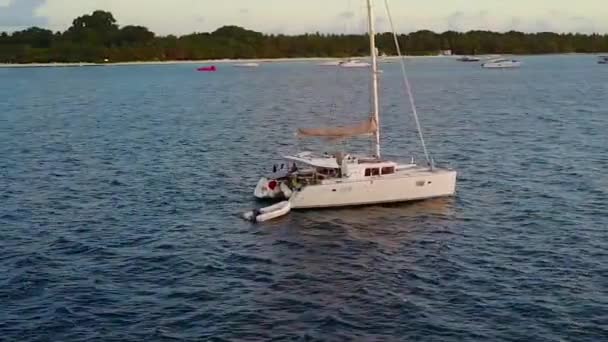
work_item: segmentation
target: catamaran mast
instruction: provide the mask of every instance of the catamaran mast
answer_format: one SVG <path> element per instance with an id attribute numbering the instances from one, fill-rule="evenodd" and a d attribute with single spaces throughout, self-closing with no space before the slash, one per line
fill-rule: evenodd
<path id="1" fill-rule="evenodd" d="M 372 105 L 373 115 L 376 122 L 377 128 L 374 136 L 375 140 L 374 144 L 375 146 L 375 153 L 376 157 L 380 158 L 380 131 L 379 108 L 379 100 L 378 71 L 377 54 L 375 40 L 375 22 L 373 7 L 373 0 L 367 0 L 369 26 L 370 48 L 372 63 L 371 69 L 372 73 Z"/>

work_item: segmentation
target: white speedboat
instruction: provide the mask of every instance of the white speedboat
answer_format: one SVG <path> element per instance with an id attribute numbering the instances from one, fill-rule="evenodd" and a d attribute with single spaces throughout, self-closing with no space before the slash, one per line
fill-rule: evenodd
<path id="1" fill-rule="evenodd" d="M 343 62 L 339 61 L 328 61 L 320 63 L 319 62 L 318 66 L 327 67 L 336 67 L 338 66 Z"/>
<path id="2" fill-rule="evenodd" d="M 608 64 L 608 56 L 600 56 L 598 60 L 598 64 Z"/>
<path id="3" fill-rule="evenodd" d="M 472 56 L 464 56 L 462 57 L 457 59 L 458 61 L 463 62 L 480 62 L 481 60 L 480 58 Z"/>
<path id="4" fill-rule="evenodd" d="M 407 97 L 411 105 L 413 116 L 426 160 L 424 164 L 415 164 L 413 158 L 408 162 L 401 162 L 383 158 L 381 154 L 381 146 L 378 63 L 375 39 L 374 18 L 372 0 L 367 0 L 371 61 L 370 69 L 371 93 L 371 114 L 359 124 L 345 127 L 298 129 L 298 136 L 303 139 L 312 139 L 343 140 L 361 136 L 372 136 L 373 150 L 368 154 L 343 151 L 318 155 L 310 152 L 303 152 L 282 158 L 288 162 L 287 166 L 278 171 L 276 165 L 271 175 L 261 178 L 253 194 L 258 198 L 281 200 L 289 202 L 289 210 L 351 206 L 413 201 L 455 195 L 457 172 L 451 169 L 435 167 L 426 147 L 419 121 L 409 81 L 405 72 L 404 58 L 400 60 Z M 252 212 L 246 217 L 257 217 L 264 213 L 273 213 L 283 215 L 288 212 L 285 204 L 274 207 L 269 207 Z M 402 56 L 398 40 L 394 39 L 399 56 Z"/>
<path id="5" fill-rule="evenodd" d="M 256 68 L 260 66 L 260 64 L 258 63 L 251 62 L 249 63 L 243 63 L 235 64 L 234 67 L 245 68 Z"/>
<path id="6" fill-rule="evenodd" d="M 482 64 L 482 67 L 488 69 L 498 69 L 513 68 L 517 68 L 521 67 L 521 62 L 517 60 L 503 59 L 494 59 Z"/>
<path id="7" fill-rule="evenodd" d="M 339 63 L 339 66 L 343 68 L 368 68 L 372 65 L 370 63 L 364 62 L 357 60 L 350 60 L 346 61 Z"/>

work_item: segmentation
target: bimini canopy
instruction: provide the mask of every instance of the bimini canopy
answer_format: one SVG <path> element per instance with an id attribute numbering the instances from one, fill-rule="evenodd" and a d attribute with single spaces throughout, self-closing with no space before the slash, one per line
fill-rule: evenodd
<path id="1" fill-rule="evenodd" d="M 331 169 L 336 169 L 341 168 L 337 161 L 335 157 L 323 157 L 301 156 L 283 156 L 287 160 L 292 161 L 300 163 L 314 167 L 326 168 Z"/>
<path id="2" fill-rule="evenodd" d="M 342 139 L 357 136 L 375 134 L 378 130 L 378 126 L 376 120 L 372 118 L 355 126 L 353 126 L 326 128 L 298 129 L 298 136 L 303 137 L 315 137 L 331 139 Z"/>

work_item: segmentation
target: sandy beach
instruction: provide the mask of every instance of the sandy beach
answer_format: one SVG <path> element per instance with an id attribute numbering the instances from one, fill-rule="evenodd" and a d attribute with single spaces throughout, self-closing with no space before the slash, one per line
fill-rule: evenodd
<path id="1" fill-rule="evenodd" d="M 228 64 L 251 63 L 270 63 L 293 62 L 321 62 L 348 59 L 350 58 L 329 58 L 317 57 L 307 58 L 303 57 L 301 58 L 288 58 L 266 59 L 232 59 L 210 60 L 190 60 L 168 61 L 145 61 L 96 63 L 40 63 L 18 64 L 7 64 L 0 63 L 0 68 L 35 68 L 58 67 L 76 67 L 121 66 L 152 65 L 168 65 L 191 64 Z M 460 56 L 404 56 L 408 59 L 431 58 L 455 58 Z M 391 56 L 389 57 L 382 57 L 383 60 L 399 60 L 398 56 Z M 369 57 L 349 57 L 353 59 L 364 59 Z"/>

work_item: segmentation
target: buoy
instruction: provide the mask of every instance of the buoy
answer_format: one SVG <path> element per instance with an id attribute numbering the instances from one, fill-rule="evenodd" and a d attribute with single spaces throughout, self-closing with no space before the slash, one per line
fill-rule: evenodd
<path id="1" fill-rule="evenodd" d="M 197 68 L 197 71 L 202 72 L 213 72 L 217 71 L 217 70 L 216 66 L 212 65 L 213 66 L 208 66 Z"/>
<path id="2" fill-rule="evenodd" d="M 275 187 L 276 188 L 278 184 L 276 180 L 270 180 L 272 181 L 268 182 L 268 188 L 273 191 L 274 191 Z"/>

